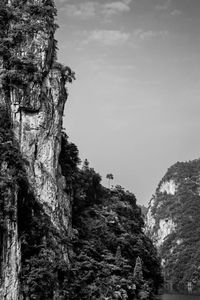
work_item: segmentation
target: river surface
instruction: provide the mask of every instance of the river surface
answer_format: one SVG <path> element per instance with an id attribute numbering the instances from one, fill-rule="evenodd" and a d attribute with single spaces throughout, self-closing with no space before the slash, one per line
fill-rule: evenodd
<path id="1" fill-rule="evenodd" d="M 190 295 L 172 294 L 174 295 L 170 294 L 165 294 L 161 296 L 161 300 L 200 300 L 200 295 Z"/>

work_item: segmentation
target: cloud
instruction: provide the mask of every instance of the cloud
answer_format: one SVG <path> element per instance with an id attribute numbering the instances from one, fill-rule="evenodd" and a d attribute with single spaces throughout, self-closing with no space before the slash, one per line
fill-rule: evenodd
<path id="1" fill-rule="evenodd" d="M 140 41 L 147 41 L 157 38 L 162 38 L 162 39 L 166 38 L 169 34 L 170 33 L 166 30 L 167 31 L 154 31 L 150 30 L 146 31 L 142 29 L 138 29 L 134 31 L 133 36 L 136 39 Z"/>
<path id="2" fill-rule="evenodd" d="M 79 3 L 73 4 L 75 3 L 69 3 L 68 1 L 64 0 L 58 0 L 59 2 L 58 3 L 62 6 L 65 11 L 66 15 L 69 17 L 75 17 L 83 19 L 88 19 L 93 17 L 97 15 L 102 16 L 102 15 L 106 17 L 109 16 L 119 14 L 124 12 L 128 12 L 130 9 L 130 4 L 133 0 L 127 0 L 115 1 L 103 4 L 99 2 L 92 1 L 88 1 L 83 3 Z"/>
<path id="3" fill-rule="evenodd" d="M 183 14 L 182 13 L 180 10 L 176 9 L 172 11 L 171 14 L 172 16 L 177 17 Z"/>
<path id="4" fill-rule="evenodd" d="M 87 40 L 86 43 L 93 41 L 103 44 L 107 46 L 111 46 L 115 45 L 122 44 L 128 40 L 130 35 L 129 33 L 124 32 L 117 30 L 93 30 L 95 31 L 91 31 Z"/>
<path id="5" fill-rule="evenodd" d="M 166 10 L 170 7 L 171 3 L 171 0 L 165 0 L 164 2 L 162 1 L 164 3 L 158 4 L 157 4 L 155 8 L 157 9 L 155 10 Z"/>
<path id="6" fill-rule="evenodd" d="M 124 12 L 126 12 L 130 11 L 130 2 L 131 4 L 132 0 L 125 0 L 123 1 L 119 1 L 107 3 L 102 6 L 102 12 L 107 15 L 112 15 Z"/>
<path id="7" fill-rule="evenodd" d="M 156 5 L 155 9 L 160 11 L 164 11 L 168 10 L 169 14 L 170 15 L 176 17 L 177 17 L 183 14 L 181 10 L 177 9 L 171 10 L 170 12 L 170 9 L 172 5 L 172 0 L 164 0 L 164 2 Z"/>
<path id="8" fill-rule="evenodd" d="M 80 39 L 79 40 L 79 48 L 81 49 L 90 43 L 98 43 L 105 46 L 111 46 L 122 45 L 125 43 L 129 43 L 129 45 L 136 47 L 140 46 L 141 43 L 150 41 L 154 39 L 164 39 L 168 37 L 169 33 L 166 29 L 166 31 L 156 31 L 150 30 L 146 31 L 142 29 L 136 29 L 130 34 L 129 32 L 125 32 L 120 30 L 97 30 L 87 31 L 87 30 L 79 32 Z"/>
<path id="9" fill-rule="evenodd" d="M 97 2 L 93 2 L 89 1 L 88 2 L 75 4 L 66 4 L 65 7 L 65 11 L 67 16 L 72 17 L 78 17 L 83 19 L 87 19 L 95 16 L 96 15 L 98 3 Z"/>

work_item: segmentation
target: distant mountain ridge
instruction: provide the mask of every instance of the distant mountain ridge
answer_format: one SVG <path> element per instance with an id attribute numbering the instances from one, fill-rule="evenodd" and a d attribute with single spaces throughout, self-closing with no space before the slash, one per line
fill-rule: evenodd
<path id="1" fill-rule="evenodd" d="M 155 194 L 150 201 L 146 218 L 146 234 L 152 239 L 158 250 L 162 260 L 163 271 L 166 282 L 170 283 L 171 287 L 176 290 L 186 290 L 189 281 L 191 282 L 193 290 L 198 290 L 200 285 L 200 202 L 200 159 L 196 159 L 188 162 L 178 162 L 169 168 L 157 187 Z"/>

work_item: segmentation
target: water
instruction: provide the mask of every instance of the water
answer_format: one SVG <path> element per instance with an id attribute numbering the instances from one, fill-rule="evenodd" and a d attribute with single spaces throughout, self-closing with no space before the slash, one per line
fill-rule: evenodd
<path id="1" fill-rule="evenodd" d="M 200 300 L 200 295 L 189 295 L 173 294 L 174 295 L 170 294 L 165 294 L 161 296 L 161 299 L 164 300 Z"/>

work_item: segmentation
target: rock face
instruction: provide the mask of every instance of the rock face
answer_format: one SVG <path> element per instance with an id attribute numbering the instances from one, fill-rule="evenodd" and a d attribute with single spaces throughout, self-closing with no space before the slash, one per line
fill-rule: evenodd
<path id="1" fill-rule="evenodd" d="M 7 228 L 3 234 L 1 232 L 1 246 L 0 244 L 1 249 L 0 254 L 1 252 L 1 261 L 3 257 L 3 261 L 1 267 L 1 271 L 0 275 L 3 280 L 1 285 L 0 292 L 0 299 L 18 299 L 17 297 L 19 293 L 19 284 L 18 275 L 20 271 L 20 264 L 21 252 L 19 238 L 18 233 L 17 214 L 17 210 L 16 208 L 12 217 L 6 216 L 4 226 Z M 15 208 L 17 207 L 17 197 L 18 189 L 17 185 L 14 184 L 5 190 L 7 190 L 7 207 L 14 205 Z M 7 181 L 12 181 L 11 171 L 6 163 L 1 165 L 1 175 L 4 180 L 1 180 L 1 193 L 5 185 Z"/>
<path id="2" fill-rule="evenodd" d="M 166 192 L 168 194 L 174 195 L 176 191 L 176 183 L 172 180 L 168 180 L 170 181 L 166 181 L 162 183 L 160 187 L 160 191 L 161 193 L 165 193 Z"/>
<path id="3" fill-rule="evenodd" d="M 173 289 L 179 290 L 183 290 L 187 289 L 187 282 L 192 282 L 194 291 L 199 289 L 200 267 L 199 234 L 200 228 L 200 220 L 199 222 L 200 208 L 199 184 L 200 176 L 200 160 L 196 160 L 183 163 L 179 162 L 169 168 L 167 172 L 159 184 L 155 194 L 149 203 L 146 219 L 146 234 L 152 239 L 158 250 L 162 260 L 163 272 L 167 283 L 168 281 Z"/>
<path id="4" fill-rule="evenodd" d="M 15 138 L 18 142 L 21 154 L 26 164 L 26 171 L 29 184 L 34 193 L 35 199 L 41 206 L 44 212 L 48 216 L 53 227 L 67 236 L 70 236 L 70 197 L 64 192 L 65 184 L 58 161 L 60 150 L 63 111 L 67 96 L 65 84 L 70 77 L 69 67 L 64 69 L 60 64 L 55 63 L 55 47 L 54 32 L 56 27 L 54 23 L 55 8 L 53 1 L 39 0 L 31 0 L 23 1 L 23 4 L 16 0 L 3 1 L 0 15 L 2 24 L 1 33 L 4 48 L 0 54 L 1 73 L 0 88 L 0 105 L 9 112 Z M 6 222 L 7 234 L 3 237 L 4 242 L 1 251 L 0 299 L 12 300 L 19 299 L 19 278 L 21 256 L 20 251 L 20 240 L 18 234 L 17 204 L 18 198 L 18 191 L 17 186 L 8 192 L 14 204 L 16 218 L 12 220 L 8 218 Z M 68 261 L 67 247 L 62 251 L 66 261 Z M 5 173 L 9 170 L 4 164 Z"/>
<path id="5" fill-rule="evenodd" d="M 19 142 L 22 155 L 27 161 L 27 172 L 30 183 L 35 192 L 35 195 L 38 200 L 43 206 L 45 211 L 51 218 L 56 227 L 60 229 L 62 227 L 66 230 L 69 226 L 68 222 L 69 208 L 69 200 L 67 196 L 63 191 L 65 187 L 65 182 L 62 178 L 58 162 L 58 158 L 60 150 L 61 131 L 63 110 L 66 97 L 66 93 L 63 80 L 59 70 L 51 70 L 45 79 L 41 88 L 37 92 L 40 96 L 43 92 L 43 98 L 38 97 L 37 102 L 35 104 L 38 108 L 30 111 L 25 105 L 21 108 L 15 95 L 15 91 L 12 91 L 11 97 L 12 101 L 12 119 L 15 126 L 14 130 L 15 136 Z"/>
<path id="6" fill-rule="evenodd" d="M 165 195 L 170 195 L 174 196 L 177 188 L 175 181 L 172 179 L 168 180 L 164 180 L 160 183 L 155 196 L 154 195 L 150 201 L 148 211 L 146 217 L 146 230 L 153 240 L 154 244 L 159 248 L 163 243 L 166 237 L 175 231 L 176 226 L 174 222 L 171 217 L 167 214 L 163 214 L 163 218 L 162 219 L 159 215 L 159 221 L 156 217 L 158 212 L 162 210 L 163 203 L 162 200 L 162 196 Z"/>

